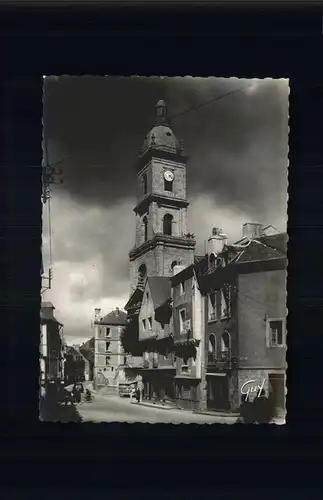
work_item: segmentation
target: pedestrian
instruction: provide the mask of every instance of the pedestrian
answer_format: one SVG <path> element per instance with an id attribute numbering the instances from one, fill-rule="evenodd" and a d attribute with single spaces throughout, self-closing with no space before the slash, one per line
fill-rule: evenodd
<path id="1" fill-rule="evenodd" d="M 136 392 L 136 398 L 138 403 L 142 400 L 143 384 L 141 377 L 140 376 L 137 383 Z"/>

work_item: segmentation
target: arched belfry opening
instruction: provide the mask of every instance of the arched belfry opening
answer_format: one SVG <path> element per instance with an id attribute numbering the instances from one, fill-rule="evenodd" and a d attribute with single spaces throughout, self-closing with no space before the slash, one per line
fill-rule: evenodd
<path id="1" fill-rule="evenodd" d="M 173 217 L 171 214 L 165 214 L 164 218 L 163 219 L 163 234 L 166 235 L 172 235 L 172 231 Z"/>
<path id="2" fill-rule="evenodd" d="M 147 269 L 145 264 L 141 264 L 138 270 L 138 277 L 137 288 L 143 289 L 144 283 L 147 273 Z"/>
<path id="3" fill-rule="evenodd" d="M 146 195 L 147 193 L 147 175 L 145 172 L 142 177 L 142 189 L 143 195 Z"/>
<path id="4" fill-rule="evenodd" d="M 146 216 L 143 218 L 143 222 L 144 238 L 144 242 L 146 242 L 148 238 L 148 220 Z"/>

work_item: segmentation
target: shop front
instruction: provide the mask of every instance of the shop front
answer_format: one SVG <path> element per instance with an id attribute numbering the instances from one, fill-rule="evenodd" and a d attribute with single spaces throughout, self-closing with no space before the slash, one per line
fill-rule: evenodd
<path id="1" fill-rule="evenodd" d="M 175 385 L 174 381 L 175 369 L 171 368 L 169 369 L 143 369 L 142 372 L 144 391 L 144 399 L 154 401 L 173 402 L 175 399 Z"/>
<path id="2" fill-rule="evenodd" d="M 230 411 L 229 377 L 227 373 L 220 372 L 218 373 L 206 373 L 207 391 L 207 408 L 211 410 L 224 411 Z"/>

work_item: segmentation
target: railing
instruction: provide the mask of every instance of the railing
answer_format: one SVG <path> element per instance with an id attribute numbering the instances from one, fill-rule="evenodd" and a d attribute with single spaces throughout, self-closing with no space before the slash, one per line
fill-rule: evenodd
<path id="1" fill-rule="evenodd" d="M 208 353 L 208 364 L 216 367 L 220 369 L 230 369 L 232 365 L 232 359 L 231 352 L 229 351 L 222 351 L 217 354 L 213 353 Z"/>

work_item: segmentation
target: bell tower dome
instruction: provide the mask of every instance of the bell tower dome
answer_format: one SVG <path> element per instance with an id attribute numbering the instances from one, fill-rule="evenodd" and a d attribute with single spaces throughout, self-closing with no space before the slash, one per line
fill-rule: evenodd
<path id="1" fill-rule="evenodd" d="M 171 276 L 174 265 L 190 265 L 194 260 L 195 241 L 187 232 L 187 208 L 189 204 L 186 195 L 186 166 L 188 158 L 184 151 L 183 146 L 177 139 L 169 124 L 166 103 L 161 99 L 156 105 L 155 123 L 145 138 L 136 163 L 137 179 L 137 203 L 134 209 L 136 220 L 135 245 L 129 254 L 131 267 L 131 292 L 136 288 L 140 279 L 140 270 L 145 266 L 147 276 Z"/>

